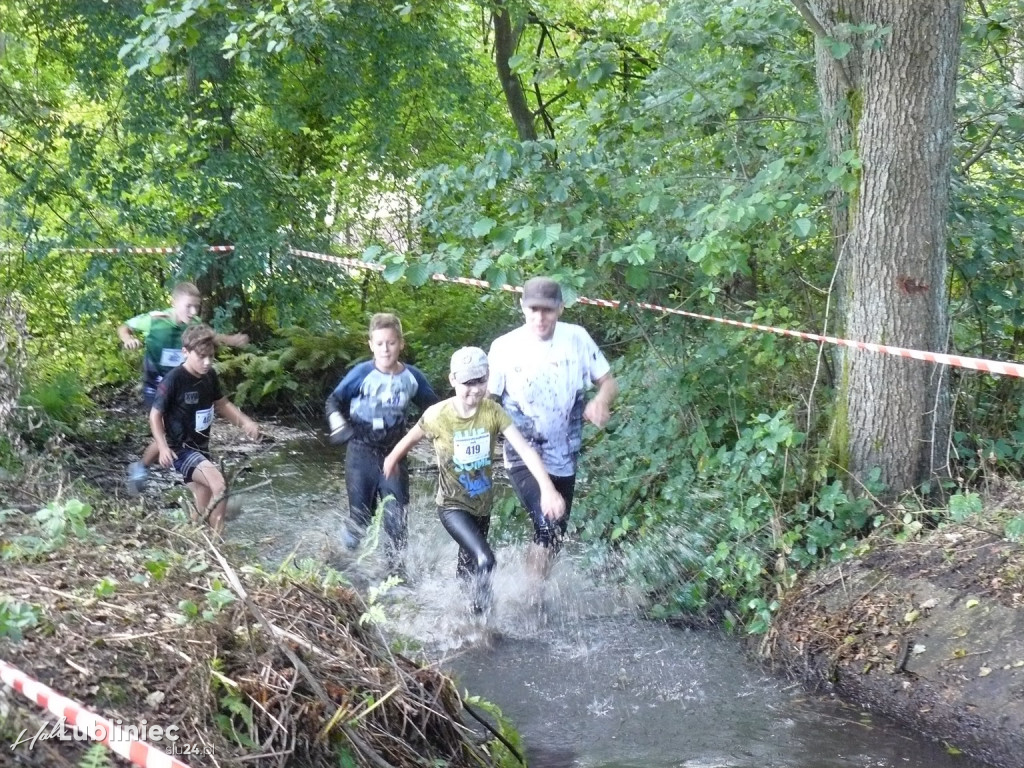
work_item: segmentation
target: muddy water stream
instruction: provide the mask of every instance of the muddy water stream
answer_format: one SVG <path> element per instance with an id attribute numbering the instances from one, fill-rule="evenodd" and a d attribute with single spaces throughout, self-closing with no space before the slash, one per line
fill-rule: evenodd
<path id="1" fill-rule="evenodd" d="M 438 660 L 468 691 L 498 705 L 522 734 L 531 766 L 738 768 L 976 768 L 981 766 L 868 713 L 808 693 L 792 683 L 768 675 L 745 657 L 737 640 L 709 631 L 683 631 L 637 618 L 628 593 L 595 581 L 568 552 L 559 561 L 541 608 L 524 585 L 521 544 L 499 545 L 495 611 L 484 626 L 472 618 L 453 581 L 456 548 L 436 521 L 432 500 L 433 476 L 414 472 L 410 525 L 409 571 L 413 585 L 390 591 L 382 600 L 388 618 L 384 631 L 413 638 L 428 658 Z M 358 564 L 334 544 L 344 512 L 341 454 L 311 438 L 281 444 L 253 460 L 253 470 L 242 485 L 272 481 L 244 496 L 245 514 L 229 526 L 229 540 L 250 543 L 267 563 L 279 563 L 285 556 L 330 558 L 358 582 L 375 584 L 383 576 L 372 555 Z"/>

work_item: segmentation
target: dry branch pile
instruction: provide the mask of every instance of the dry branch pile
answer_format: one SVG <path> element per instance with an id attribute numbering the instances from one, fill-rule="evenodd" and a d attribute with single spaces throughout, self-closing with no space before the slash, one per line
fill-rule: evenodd
<path id="1" fill-rule="evenodd" d="M 0 631 L 0 659 L 115 722 L 178 725 L 179 741 L 199 747 L 202 754 L 180 757 L 191 766 L 241 764 L 249 766 L 365 766 L 492 765 L 495 758 L 462 723 L 462 703 L 450 678 L 392 652 L 374 624 L 359 622 L 367 607 L 358 593 L 343 586 L 324 586 L 323 574 L 267 574 L 251 568 L 235 568 L 196 528 L 163 526 L 125 513 L 120 519 L 100 521 L 80 540 L 69 532 L 59 549 L 28 557 L 21 549 L 36 522 L 29 516 L 9 512 L 0 541 L 8 559 L 0 560 L 0 604 L 31 606 L 39 617 L 18 642 Z M 27 727 L 30 736 L 39 728 L 41 710 L 13 692 L 0 688 L 0 741 L 7 742 Z M 3 750 L 19 765 L 76 765 L 82 758 L 84 747 L 42 740 L 32 749 Z"/>

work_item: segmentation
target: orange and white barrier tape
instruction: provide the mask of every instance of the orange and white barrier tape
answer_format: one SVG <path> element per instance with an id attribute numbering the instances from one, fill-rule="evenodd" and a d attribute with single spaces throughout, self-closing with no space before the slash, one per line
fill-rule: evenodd
<path id="1" fill-rule="evenodd" d="M 976 370 L 992 374 L 1024 377 L 1024 365 L 970 357 L 922 351 L 888 345 L 857 341 L 711 316 L 643 302 L 622 302 L 618 300 L 598 299 L 578 297 L 579 303 L 617 309 L 629 304 L 645 310 L 670 314 L 730 325 L 736 327 L 779 334 L 820 343 L 826 343 L 935 363 Z M 348 267 L 383 271 L 382 265 L 291 248 L 291 254 Z M 462 277 L 451 278 L 439 273 L 432 276 L 433 280 L 488 288 L 492 287 L 487 281 Z M 521 292 L 522 288 L 505 284 L 500 287 L 504 291 Z"/>
<path id="2" fill-rule="evenodd" d="M 820 343 L 825 343 L 945 365 L 970 369 L 997 375 L 1004 375 L 1024 378 L 1024 365 L 985 359 L 917 350 L 868 342 L 863 342 L 711 316 L 648 303 L 579 297 L 577 301 L 584 304 L 618 309 L 630 305 L 641 309 L 714 322 L 741 328 L 778 334 Z M 350 268 L 383 271 L 385 266 L 356 259 L 338 257 L 311 251 L 289 248 L 289 254 Z M 132 248 L 118 249 L 72 249 L 84 253 L 177 253 L 179 248 Z M 432 280 L 490 289 L 491 284 L 484 280 L 461 277 L 452 278 L 436 272 Z M 210 252 L 229 252 L 234 250 L 234 246 L 209 246 Z M 521 287 L 503 284 L 501 290 L 521 293 Z"/>
<path id="3" fill-rule="evenodd" d="M 124 729 L 85 708 L 26 675 L 0 659 L 0 680 L 7 685 L 55 715 L 64 719 L 66 723 L 86 733 L 94 740 L 104 744 L 114 752 L 127 759 L 140 768 L 189 768 L 186 764 L 143 741 L 118 737 L 118 732 Z"/>
<path id="4" fill-rule="evenodd" d="M 182 249 L 178 247 L 162 247 L 136 247 L 114 248 L 62 248 L 56 250 L 69 253 L 102 254 L 119 254 L 123 253 L 169 255 L 180 253 Z M 219 253 L 234 252 L 235 246 L 229 245 L 220 245 L 216 246 L 209 246 L 205 249 L 210 252 Z"/>

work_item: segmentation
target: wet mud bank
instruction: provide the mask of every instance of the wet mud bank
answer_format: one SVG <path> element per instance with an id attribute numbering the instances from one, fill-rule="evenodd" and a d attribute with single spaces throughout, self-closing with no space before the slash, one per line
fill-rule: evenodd
<path id="1" fill-rule="evenodd" d="M 948 746 L 999 768 L 1019 768 L 1024 762 L 1024 548 L 989 532 L 963 526 L 941 528 L 916 541 L 878 543 L 861 556 L 807 576 L 786 599 L 773 631 L 764 646 L 773 665 L 797 677 L 815 689 L 830 691 L 850 702 L 897 721 Z"/>

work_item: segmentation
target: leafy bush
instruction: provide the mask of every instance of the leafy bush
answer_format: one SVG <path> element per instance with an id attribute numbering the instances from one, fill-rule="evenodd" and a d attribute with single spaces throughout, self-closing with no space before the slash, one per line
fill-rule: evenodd
<path id="1" fill-rule="evenodd" d="M 42 613 L 38 606 L 22 602 L 6 600 L 0 600 L 0 637 L 8 637 L 17 642 L 21 641 L 24 630 L 37 626 Z"/>
<path id="2" fill-rule="evenodd" d="M 76 499 L 71 499 L 64 503 L 52 501 L 35 513 L 34 518 L 37 533 L 20 535 L 9 541 L 0 540 L 0 560 L 12 560 L 37 557 L 53 551 L 63 546 L 69 532 L 79 539 L 87 538 L 89 532 L 85 522 L 92 512 L 91 506 Z M 0 524 L 13 511 L 0 510 Z"/>
<path id="3" fill-rule="evenodd" d="M 350 335 L 316 335 L 300 328 L 280 330 L 266 353 L 244 352 L 227 357 L 218 364 L 218 373 L 222 378 L 232 400 L 239 406 L 259 406 L 263 408 L 292 408 L 324 399 L 329 388 L 334 386 L 337 371 L 346 368 L 360 354 L 361 338 L 359 343 Z"/>
<path id="4" fill-rule="evenodd" d="M 849 498 L 837 480 L 811 471 L 812 454 L 802 448 L 806 436 L 795 428 L 789 407 L 770 413 L 754 411 L 753 404 L 771 402 L 771 392 L 752 374 L 738 385 L 724 362 L 739 356 L 729 346 L 748 342 L 711 335 L 705 341 L 695 341 L 684 355 L 652 354 L 619 373 L 623 393 L 611 425 L 592 441 L 581 468 L 581 514 L 574 517 L 582 540 L 614 548 L 623 577 L 646 592 L 648 611 L 656 617 L 722 612 L 728 624 L 742 624 L 750 632 L 766 632 L 777 604 L 772 598 L 795 579 L 795 569 L 843 556 L 869 521 L 869 500 Z M 747 361 L 757 356 L 745 351 Z"/>
<path id="5" fill-rule="evenodd" d="M 378 278 L 369 283 L 365 296 L 345 296 L 333 310 L 339 318 L 331 324 L 333 330 L 320 333 L 297 327 L 279 330 L 264 352 L 225 353 L 217 368 L 233 401 L 239 406 L 257 406 L 262 409 L 290 410 L 319 407 L 350 366 L 370 357 L 367 341 L 369 320 L 374 312 L 393 312 L 401 318 L 406 344 L 403 360 L 419 366 L 442 398 L 446 395 L 449 357 L 458 347 L 471 344 L 487 348 L 491 340 L 519 322 L 512 297 L 499 298 L 460 287 L 430 285 L 415 290 L 408 286 L 389 286 Z"/>
<path id="6" fill-rule="evenodd" d="M 20 399 L 20 405 L 37 411 L 46 417 L 41 430 L 31 430 L 32 439 L 37 440 L 42 437 L 44 441 L 55 432 L 64 431 L 75 431 L 87 415 L 93 410 L 94 406 L 78 373 L 72 370 L 61 370 L 51 374 L 42 376 L 30 375 Z"/>

